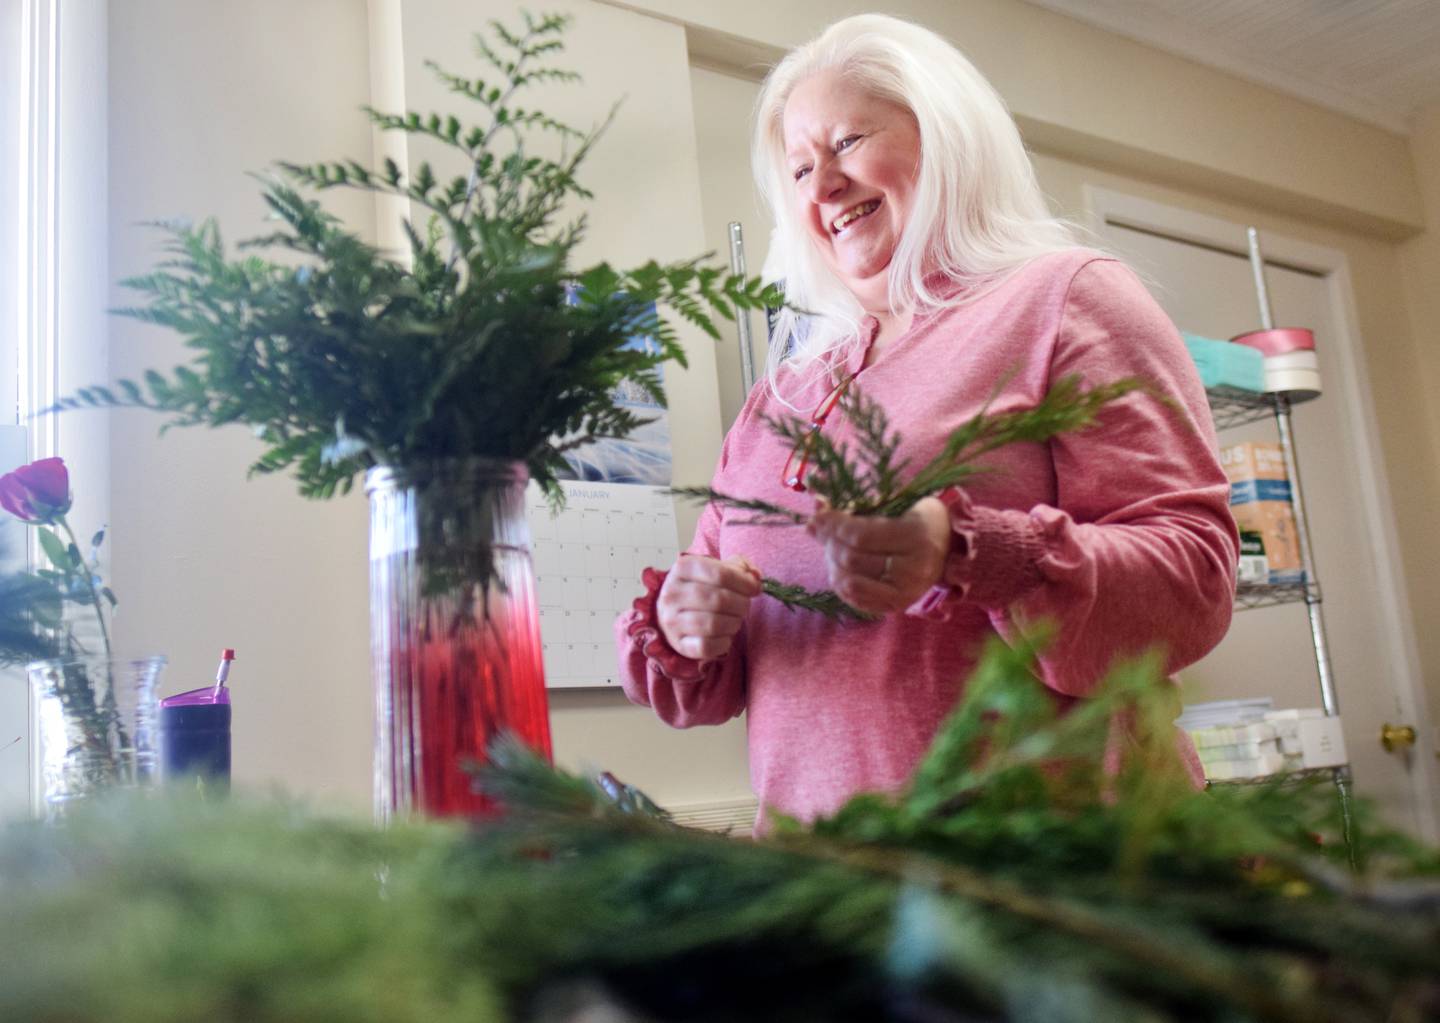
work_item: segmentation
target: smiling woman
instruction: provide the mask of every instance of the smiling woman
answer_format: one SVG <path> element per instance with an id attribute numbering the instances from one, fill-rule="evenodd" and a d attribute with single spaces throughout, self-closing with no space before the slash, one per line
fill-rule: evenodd
<path id="1" fill-rule="evenodd" d="M 811 236 L 822 261 L 867 311 L 889 314 L 889 270 L 893 254 L 913 213 L 916 179 L 920 164 L 920 135 L 916 120 L 906 107 L 875 95 L 837 71 L 828 69 L 805 80 L 790 95 L 783 118 L 785 149 L 794 184 L 788 199 Z"/>
<path id="2" fill-rule="evenodd" d="M 1024 146 L 1002 98 L 970 62 L 937 33 L 891 17 L 861 16 L 841 21 L 775 67 L 758 102 L 752 156 L 755 179 L 776 223 L 767 275 L 784 282 L 792 307 L 781 312 L 776 332 L 794 338 L 791 364 L 804 365 L 855 344 L 864 315 L 878 315 L 884 332 L 888 310 L 968 301 L 1021 261 L 1076 246 L 1073 228 L 1049 214 Z M 834 246 L 801 244 L 820 224 L 827 206 L 808 197 L 815 188 L 825 189 L 828 204 L 874 200 L 902 206 L 888 215 L 883 271 L 872 268 L 870 284 L 857 291 L 825 259 Z M 962 295 L 943 299 L 934 291 L 935 275 L 969 284 Z M 773 348 L 769 372 L 774 385 L 785 351 Z M 815 166 L 829 171 L 816 180 L 809 176 Z"/>
<path id="3" fill-rule="evenodd" d="M 1052 623 L 1053 637 L 1041 660 L 1042 681 L 1061 707 L 1091 695 L 1113 659 L 1160 646 L 1172 672 L 1204 655 L 1222 637 L 1230 619 L 1237 541 L 1202 388 L 1176 330 L 1128 267 L 1104 253 L 1079 246 L 1070 227 L 1049 214 L 1016 129 L 997 94 L 958 50 L 933 32 L 894 18 L 864 15 L 839 22 L 780 62 L 765 83 L 757 107 L 753 166 L 775 222 L 766 275 L 783 281 L 790 306 L 780 316 L 767 379 L 754 389 L 726 439 L 711 488 L 808 524 L 804 531 L 763 526 L 744 508 L 708 506 L 689 549 L 667 574 L 646 573 L 647 592 L 616 625 L 627 694 L 676 727 L 716 723 L 746 712 L 752 782 L 763 805 L 805 819 L 829 813 L 856 792 L 901 790 L 961 691 L 983 641 L 997 635 L 1012 642 L 1038 620 Z M 1093 389 L 1140 380 L 1145 388 L 1109 404 L 1093 429 L 993 452 L 982 463 L 991 471 L 890 514 L 855 514 L 815 501 L 804 484 L 822 449 L 870 452 L 874 487 L 885 473 L 903 481 L 944 452 L 957 432 L 979 414 L 1028 411 L 1076 380 Z M 793 611 L 761 593 L 828 588 L 866 618 L 835 619 Z M 782 438 L 771 427 L 788 410 L 816 410 Z M 873 459 L 877 432 L 895 440 L 883 463 Z"/>

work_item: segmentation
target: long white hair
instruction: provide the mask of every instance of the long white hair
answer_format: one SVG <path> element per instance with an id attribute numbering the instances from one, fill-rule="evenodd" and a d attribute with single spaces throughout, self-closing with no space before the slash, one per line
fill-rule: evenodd
<path id="1" fill-rule="evenodd" d="M 864 309 L 842 282 L 826 266 L 797 213 L 792 197 L 794 185 L 786 169 L 782 116 L 794 87 L 819 71 L 837 71 L 873 95 L 906 107 L 918 123 L 921 153 L 912 212 L 888 267 L 890 303 L 896 309 L 958 304 L 971 299 L 1033 257 L 1079 245 L 1076 228 L 1050 214 L 1015 125 L 1000 95 L 962 54 L 938 34 L 902 19 L 872 14 L 845 18 L 787 55 L 767 76 L 758 99 L 752 161 L 757 184 L 775 223 L 763 277 L 783 283 L 789 306 L 779 314 L 772 336 L 768 373 L 773 388 L 782 364 L 800 369 L 820 359 L 829 364 L 842 360 L 856 341 Z M 938 295 L 925 279 L 936 272 L 964 285 L 948 297 Z"/>

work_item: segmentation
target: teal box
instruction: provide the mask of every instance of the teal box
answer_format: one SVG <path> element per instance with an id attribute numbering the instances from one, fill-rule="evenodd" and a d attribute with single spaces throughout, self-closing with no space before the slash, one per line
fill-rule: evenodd
<path id="1" fill-rule="evenodd" d="M 1248 346 L 1207 338 L 1187 332 L 1182 332 L 1183 339 L 1205 387 L 1228 387 L 1257 392 L 1264 391 L 1264 358 L 1261 352 Z"/>

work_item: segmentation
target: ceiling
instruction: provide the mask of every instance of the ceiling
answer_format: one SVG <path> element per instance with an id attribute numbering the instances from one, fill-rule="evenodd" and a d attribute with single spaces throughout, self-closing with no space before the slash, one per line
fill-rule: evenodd
<path id="1" fill-rule="evenodd" d="M 1415 110 L 1440 100 L 1440 0 L 1028 0 L 1028 2 L 1406 134 Z"/>

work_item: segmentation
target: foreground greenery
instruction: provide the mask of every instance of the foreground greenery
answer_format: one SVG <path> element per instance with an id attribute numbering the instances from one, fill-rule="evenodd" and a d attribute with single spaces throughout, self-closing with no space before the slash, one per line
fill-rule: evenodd
<path id="1" fill-rule="evenodd" d="M 1333 788 L 1297 784 L 1194 793 L 1172 750 L 1173 695 L 1144 663 L 1117 671 L 1103 696 L 1057 721 L 1032 674 L 1028 652 L 992 649 L 907 792 L 898 799 L 864 795 L 813 828 L 778 820 L 770 837 L 754 842 L 682 829 L 607 775 L 593 781 L 550 770 L 514 746 L 503 749 L 485 783 L 510 803 L 507 816 L 474 828 L 420 823 L 381 831 L 284 807 L 146 800 L 99 805 L 57 827 L 11 826 L 0 839 L 0 1018 L 19 1021 L 342 1020 L 408 1021 L 562 1019 L 603 1006 L 613 1020 L 680 1020 L 1417 1021 L 1440 1017 L 1440 890 L 1429 880 L 1440 860 L 1402 837 L 1362 826 L 1363 878 L 1344 870 Z M 1106 769 L 1099 756 L 1120 710 L 1133 722 L 1119 768 Z"/>

